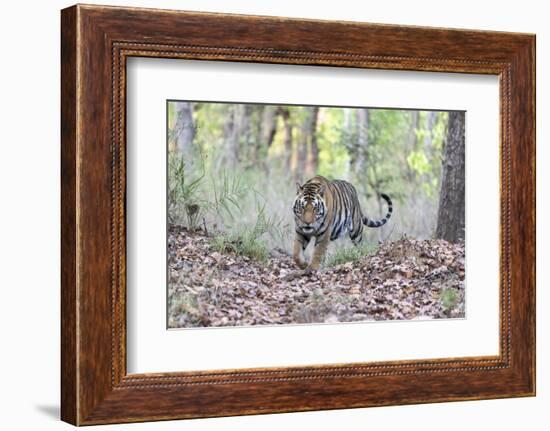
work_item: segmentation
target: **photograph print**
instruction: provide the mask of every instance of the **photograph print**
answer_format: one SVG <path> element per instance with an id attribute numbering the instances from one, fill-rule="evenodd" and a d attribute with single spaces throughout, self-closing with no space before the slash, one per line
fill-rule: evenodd
<path id="1" fill-rule="evenodd" d="M 382 108 L 264 104 L 167 100 L 167 329 L 275 325 L 323 324 L 465 318 L 465 112 Z"/>

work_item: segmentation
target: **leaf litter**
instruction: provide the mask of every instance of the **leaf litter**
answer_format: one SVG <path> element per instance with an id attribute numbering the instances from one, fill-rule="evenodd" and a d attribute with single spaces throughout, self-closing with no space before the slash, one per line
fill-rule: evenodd
<path id="1" fill-rule="evenodd" d="M 201 229 L 190 230 L 180 226 L 171 225 L 168 234 L 168 327 L 174 328 L 322 323 L 395 320 L 418 320 L 448 318 L 463 318 L 465 314 L 465 255 L 464 244 L 455 244 L 442 240 L 419 240 L 406 237 L 382 244 L 376 252 L 359 259 L 315 272 L 298 271 L 291 257 L 275 249 L 265 263 L 232 253 L 220 253 L 212 249 L 210 237 Z"/>

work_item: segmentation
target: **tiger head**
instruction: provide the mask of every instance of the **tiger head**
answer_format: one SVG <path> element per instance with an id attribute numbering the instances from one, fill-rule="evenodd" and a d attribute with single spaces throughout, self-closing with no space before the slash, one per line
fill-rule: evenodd
<path id="1" fill-rule="evenodd" d="M 293 208 L 295 219 L 296 229 L 305 235 L 314 235 L 320 228 L 327 214 L 327 206 L 324 198 L 325 186 L 321 184 L 307 184 L 302 186 L 297 182 L 297 194 L 294 203 Z"/>

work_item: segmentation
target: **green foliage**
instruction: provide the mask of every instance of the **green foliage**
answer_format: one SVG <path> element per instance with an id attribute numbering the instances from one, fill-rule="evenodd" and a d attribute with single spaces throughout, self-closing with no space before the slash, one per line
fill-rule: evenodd
<path id="1" fill-rule="evenodd" d="M 429 161 L 426 156 L 425 152 L 418 150 L 420 151 L 413 151 L 408 155 L 407 160 L 409 167 L 413 170 L 418 174 L 421 175 L 429 173 L 431 169 Z"/>
<path id="2" fill-rule="evenodd" d="M 332 267 L 349 262 L 353 262 L 357 261 L 366 256 L 374 253 L 379 249 L 378 245 L 369 244 L 364 240 L 360 245 L 356 246 L 349 246 L 337 249 L 328 256 L 326 264 L 327 267 Z"/>

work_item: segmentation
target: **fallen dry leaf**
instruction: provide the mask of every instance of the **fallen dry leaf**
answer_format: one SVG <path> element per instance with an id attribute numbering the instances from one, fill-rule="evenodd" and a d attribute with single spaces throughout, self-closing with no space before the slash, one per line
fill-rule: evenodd
<path id="1" fill-rule="evenodd" d="M 418 240 L 407 238 L 383 244 L 375 254 L 316 272 L 298 270 L 289 255 L 277 250 L 265 264 L 230 253 L 221 253 L 210 250 L 209 237 L 199 230 L 192 231 L 178 226 L 170 226 L 168 241 L 168 284 L 169 326 L 173 328 L 191 327 L 310 323 L 331 323 L 376 320 L 412 320 L 465 317 L 464 244 L 454 244 L 441 240 Z"/>

